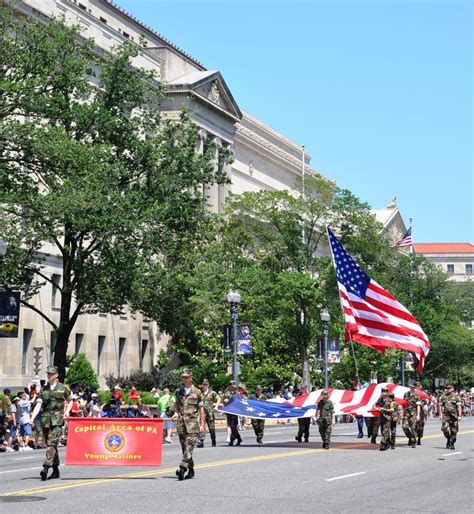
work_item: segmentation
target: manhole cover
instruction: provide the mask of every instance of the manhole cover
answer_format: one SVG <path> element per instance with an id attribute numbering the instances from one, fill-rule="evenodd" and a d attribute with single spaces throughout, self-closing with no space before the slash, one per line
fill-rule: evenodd
<path id="1" fill-rule="evenodd" d="M 24 495 L 22 496 L 19 495 L 15 496 L 0 496 L 0 503 L 9 503 L 30 502 L 41 501 L 46 499 L 46 497 L 34 496 L 28 495 Z"/>

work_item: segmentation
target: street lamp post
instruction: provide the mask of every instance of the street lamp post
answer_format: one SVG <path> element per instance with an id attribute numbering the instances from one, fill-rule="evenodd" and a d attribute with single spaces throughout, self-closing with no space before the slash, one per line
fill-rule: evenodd
<path id="1" fill-rule="evenodd" d="M 238 338 L 237 331 L 238 311 L 238 307 L 241 301 L 241 297 L 238 291 L 230 291 L 227 296 L 227 299 L 230 305 L 230 311 L 232 322 L 232 331 L 231 329 L 232 337 L 233 363 L 232 370 L 233 375 L 233 379 L 236 385 L 238 384 L 239 369 L 239 365 L 237 357 L 238 353 Z"/>
<path id="2" fill-rule="evenodd" d="M 329 312 L 325 309 L 323 309 L 320 314 L 323 324 L 324 346 L 324 387 L 328 389 L 328 338 L 329 326 L 330 316 Z"/>

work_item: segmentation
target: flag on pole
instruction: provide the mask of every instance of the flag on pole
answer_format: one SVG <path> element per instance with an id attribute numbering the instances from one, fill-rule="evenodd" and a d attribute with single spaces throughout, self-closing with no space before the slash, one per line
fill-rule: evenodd
<path id="1" fill-rule="evenodd" d="M 395 246 L 401 248 L 410 247 L 413 245 L 412 234 L 412 227 L 410 226 L 405 232 L 400 240 L 395 243 Z"/>
<path id="2" fill-rule="evenodd" d="M 346 340 L 352 340 L 383 353 L 386 348 L 398 349 L 414 353 L 418 359 L 417 371 L 421 372 L 430 348 L 429 340 L 416 319 L 400 302 L 372 279 L 355 261 L 347 252 L 327 226 L 327 231 L 334 263 L 342 308 L 344 315 Z"/>

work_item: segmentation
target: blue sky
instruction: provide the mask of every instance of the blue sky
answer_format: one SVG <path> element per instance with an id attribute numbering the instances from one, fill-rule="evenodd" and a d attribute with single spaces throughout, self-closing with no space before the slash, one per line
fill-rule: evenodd
<path id="1" fill-rule="evenodd" d="M 200 61 L 209 69 L 221 71 L 239 106 L 300 144 L 304 144 L 312 157 L 312 166 L 374 207 L 383 208 L 396 194 L 405 224 L 413 216 L 415 242 L 473 241 L 472 62 L 473 7 L 470 0 L 410 1 L 339 1 L 241 0 L 237 1 L 115 0 L 119 5 Z"/>

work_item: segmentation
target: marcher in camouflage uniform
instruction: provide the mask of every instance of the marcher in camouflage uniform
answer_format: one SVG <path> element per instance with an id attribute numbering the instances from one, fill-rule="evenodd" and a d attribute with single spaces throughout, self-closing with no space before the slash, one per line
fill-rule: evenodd
<path id="1" fill-rule="evenodd" d="M 334 407 L 332 401 L 328 399 L 328 392 L 324 390 L 321 394 L 321 398 L 318 403 L 316 417 L 317 415 L 317 421 L 319 426 L 319 430 L 323 443 L 322 447 L 325 449 L 329 449 L 330 442 L 332 430 L 332 426 L 335 422 L 335 414 Z"/>
<path id="2" fill-rule="evenodd" d="M 265 419 L 256 419 L 252 418 L 251 423 L 255 433 L 257 442 L 259 444 L 263 444 L 264 429 L 265 423 Z M 252 398 L 258 400 L 265 401 L 266 398 L 262 391 L 262 386 L 257 386 L 254 391 Z"/>
<path id="3" fill-rule="evenodd" d="M 399 410 L 399 406 L 395 400 L 395 396 L 392 391 L 388 396 L 390 403 L 391 415 L 391 419 L 389 424 L 390 428 L 390 448 L 395 450 L 396 433 L 396 429 L 397 425 L 400 421 Z"/>
<path id="4" fill-rule="evenodd" d="M 176 472 L 176 476 L 180 480 L 193 478 L 195 474 L 194 470 L 193 451 L 197 439 L 200 432 L 204 432 L 205 413 L 203 403 L 203 396 L 201 390 L 192 384 L 192 372 L 186 368 L 182 374 L 183 385 L 176 391 L 170 405 L 170 412 L 173 413 L 172 418 L 175 423 L 182 449 L 182 460 Z"/>
<path id="5" fill-rule="evenodd" d="M 421 445 L 421 440 L 424 434 L 424 428 L 427 417 L 428 411 L 428 400 L 424 399 L 420 399 L 420 416 L 418 421 L 417 421 L 415 426 L 417 439 L 417 445 Z M 422 391 L 422 385 L 420 382 L 416 382 L 415 385 L 418 390 Z"/>
<path id="6" fill-rule="evenodd" d="M 215 418 L 214 410 L 217 409 L 220 403 L 220 397 L 216 392 L 209 387 L 209 381 L 205 378 L 200 386 L 203 396 L 203 400 L 205 415 L 205 421 L 209 430 L 212 447 L 216 447 L 216 441 Z M 199 434 L 199 438 L 196 445 L 199 449 L 204 446 L 205 435 L 205 431 Z"/>
<path id="7" fill-rule="evenodd" d="M 57 447 L 61 437 L 64 419 L 68 417 L 73 403 L 69 402 L 65 413 L 65 400 L 69 399 L 70 393 L 69 387 L 59 382 L 58 377 L 58 370 L 56 366 L 49 366 L 47 369 L 48 383 L 39 393 L 37 397 L 37 402 L 30 421 L 32 426 L 41 409 L 43 409 L 41 419 L 43 434 L 43 440 L 47 445 L 46 455 L 43 465 L 43 469 L 40 473 L 41 480 L 60 478 L 59 467 L 60 464 Z M 54 468 L 52 474 L 48 477 L 48 472 L 50 467 Z"/>
<path id="8" fill-rule="evenodd" d="M 439 404 L 439 415 L 442 420 L 442 430 L 447 440 L 446 449 L 455 449 L 454 442 L 455 444 L 458 430 L 458 424 L 462 416 L 462 402 L 460 397 L 454 390 L 454 388 L 451 384 L 445 387 L 445 394 L 440 397 Z"/>
<path id="9" fill-rule="evenodd" d="M 385 451 L 390 447 L 391 441 L 391 430 L 390 425 L 392 418 L 393 407 L 391 406 L 391 402 L 388 396 L 388 388 L 384 387 L 381 390 L 381 395 L 374 405 L 373 408 L 379 412 L 380 426 L 382 438 L 381 441 L 380 451 Z"/>
<path id="10" fill-rule="evenodd" d="M 296 442 L 302 442 L 302 438 L 304 437 L 304 442 L 309 442 L 309 433 L 311 421 L 311 418 L 307 417 L 307 418 L 297 418 L 298 424 L 298 433 L 295 437 Z M 308 394 L 307 386 L 302 384 L 300 392 L 297 396 L 303 396 Z"/>
<path id="11" fill-rule="evenodd" d="M 420 418 L 420 414 L 421 406 L 419 396 L 416 394 L 414 382 L 410 386 L 410 390 L 405 394 L 403 399 L 409 403 L 404 407 L 403 416 L 402 427 L 408 439 L 408 445 L 416 449 L 416 433 L 415 424 Z"/>
<path id="12" fill-rule="evenodd" d="M 239 433 L 238 428 L 238 416 L 233 414 L 226 414 L 227 422 L 231 430 L 230 440 L 228 445 L 233 447 L 234 441 L 237 441 L 236 445 L 238 446 L 242 443 L 242 439 Z M 231 381 L 227 389 L 224 393 L 223 398 L 225 398 L 223 402 L 225 406 L 235 395 L 239 399 L 241 396 L 236 386 L 235 381 Z"/>

